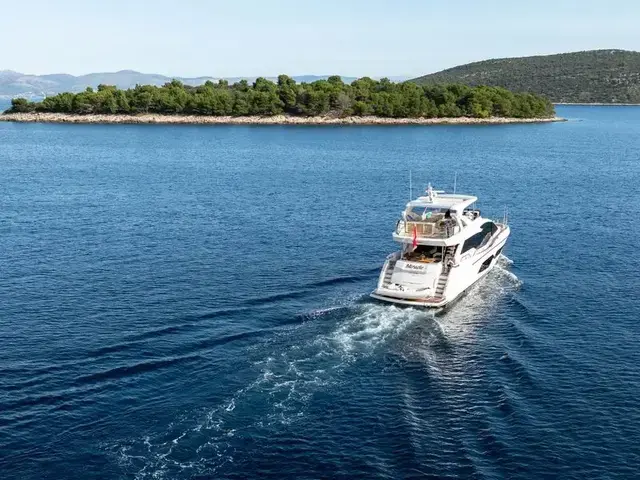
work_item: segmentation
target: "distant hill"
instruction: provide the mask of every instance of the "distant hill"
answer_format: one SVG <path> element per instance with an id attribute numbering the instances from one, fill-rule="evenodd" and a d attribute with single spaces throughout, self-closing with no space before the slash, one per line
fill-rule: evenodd
<path id="1" fill-rule="evenodd" d="M 542 56 L 494 59 L 467 64 L 410 80 L 420 84 L 449 83 L 460 83 L 472 86 L 485 85 L 503 87 L 513 91 L 542 94 L 556 103 L 640 103 L 640 52 L 617 50 L 595 50 Z"/>
<path id="2" fill-rule="evenodd" d="M 160 86 L 176 78 L 185 84 L 195 86 L 203 84 L 208 80 L 216 82 L 221 78 L 217 77 L 200 77 L 192 78 L 170 77 L 157 74 L 146 74 L 131 70 L 124 70 L 116 72 L 95 73 L 79 76 L 66 74 L 30 75 L 3 69 L 0 73 L 0 101 L 7 101 L 15 97 L 22 97 L 30 99 L 36 99 L 64 92 L 79 92 L 84 90 L 88 87 L 96 88 L 99 84 L 114 85 L 121 89 L 134 88 L 136 84 Z M 330 76 L 303 75 L 292 77 L 298 82 L 311 82 L 321 79 L 325 79 Z M 244 79 L 253 82 L 256 77 L 225 77 L 231 84 Z M 345 83 L 351 83 L 357 77 L 341 77 Z M 276 77 L 267 77 L 273 81 Z"/>

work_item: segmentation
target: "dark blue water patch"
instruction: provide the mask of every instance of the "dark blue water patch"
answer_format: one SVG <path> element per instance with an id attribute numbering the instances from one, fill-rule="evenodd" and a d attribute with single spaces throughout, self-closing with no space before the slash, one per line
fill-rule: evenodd
<path id="1" fill-rule="evenodd" d="M 185 363 L 199 360 L 201 358 L 196 355 L 190 355 L 188 356 L 178 357 L 138 363 L 139 364 L 116 367 L 109 370 L 94 373 L 82 376 L 75 379 L 76 383 L 82 385 L 112 380 L 116 380 L 125 377 L 153 371 L 166 367 L 181 363 Z"/>
<path id="2" fill-rule="evenodd" d="M 0 250 L 3 259 L 0 282 L 0 470 L 3 478 L 479 478 L 634 478 L 640 458 L 635 439 L 640 436 L 640 381 L 636 292 L 640 281 L 633 253 L 639 228 L 627 218 L 640 207 L 635 190 L 640 177 L 639 108 L 558 107 L 570 122 L 548 125 L 323 128 L 0 124 Z M 390 235 L 408 194 L 408 170 L 413 171 L 414 195 L 430 181 L 438 188 L 450 189 L 457 171 L 458 190 L 479 195 L 482 214 L 500 218 L 508 205 L 513 235 L 498 266 L 451 309 L 438 314 L 370 301 L 384 258 L 396 248 Z"/>

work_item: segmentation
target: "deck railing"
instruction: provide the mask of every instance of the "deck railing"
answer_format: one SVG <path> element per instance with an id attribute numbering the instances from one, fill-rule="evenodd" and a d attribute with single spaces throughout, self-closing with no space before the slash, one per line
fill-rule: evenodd
<path id="1" fill-rule="evenodd" d="M 409 221 L 399 220 L 396 227 L 396 234 L 403 236 L 413 236 L 415 230 L 417 238 L 448 238 L 459 232 L 459 227 L 452 221 L 448 222 L 440 221 L 436 222 L 430 221 Z"/>

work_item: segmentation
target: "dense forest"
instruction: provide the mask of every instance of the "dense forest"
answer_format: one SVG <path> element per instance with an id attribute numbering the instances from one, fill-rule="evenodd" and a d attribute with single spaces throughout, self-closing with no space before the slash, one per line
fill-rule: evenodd
<path id="1" fill-rule="evenodd" d="M 484 85 L 498 86 L 517 92 L 531 92 L 545 96 L 555 103 L 640 103 L 640 52 L 617 50 L 596 50 L 552 55 L 487 60 L 460 66 L 411 80 L 421 85 L 448 83 L 458 83 L 471 86 Z"/>
<path id="2" fill-rule="evenodd" d="M 142 114 L 146 113 L 211 115 L 216 116 L 275 115 L 282 114 L 308 116 L 324 115 L 341 116 L 357 116 L 374 115 L 382 117 L 455 117 L 466 116 L 485 118 L 493 116 L 524 118 L 553 116 L 553 105 L 543 97 L 527 93 L 513 93 L 501 88 L 479 86 L 474 88 L 462 85 L 418 85 L 414 83 L 394 83 L 385 78 L 378 81 L 365 77 L 346 84 L 338 75 L 310 83 L 297 83 L 287 75 L 280 75 L 276 83 L 259 77 L 253 84 L 243 81 L 231 84 L 223 80 L 216 83 L 209 81 L 199 86 L 188 86 L 175 79 L 162 86 L 138 85 L 133 89 L 122 90 L 113 86 L 101 85 L 94 91 L 91 87 L 80 93 L 63 93 L 46 98 L 41 102 L 31 102 L 23 98 L 13 99 L 9 113 L 30 112 L 46 112 L 84 114 Z"/>

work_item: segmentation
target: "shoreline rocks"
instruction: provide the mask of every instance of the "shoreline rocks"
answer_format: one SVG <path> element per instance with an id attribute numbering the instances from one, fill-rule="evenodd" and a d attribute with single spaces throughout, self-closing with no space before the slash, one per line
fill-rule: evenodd
<path id="1" fill-rule="evenodd" d="M 241 117 L 221 116 L 173 115 L 147 114 L 134 115 L 106 114 L 90 114 L 86 115 L 51 113 L 5 113 L 0 116 L 0 121 L 31 123 L 36 122 L 50 123 L 99 124 L 179 124 L 202 125 L 418 125 L 489 124 L 542 123 L 564 121 L 565 119 L 557 117 L 543 118 L 515 118 L 493 117 L 483 119 L 468 117 L 444 118 L 389 118 L 370 116 L 328 117 L 324 116 L 309 117 L 281 115 L 269 116 L 245 116 Z"/>

